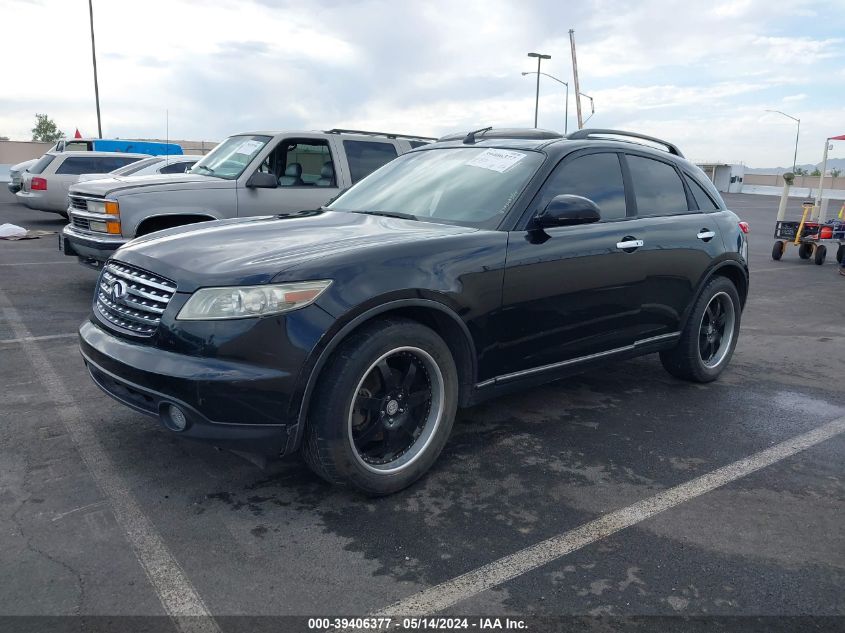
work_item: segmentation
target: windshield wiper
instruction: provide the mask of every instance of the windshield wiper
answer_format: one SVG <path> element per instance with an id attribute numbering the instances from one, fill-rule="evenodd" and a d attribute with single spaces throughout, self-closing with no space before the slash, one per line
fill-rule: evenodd
<path id="1" fill-rule="evenodd" d="M 207 170 L 210 174 L 214 175 L 214 169 L 210 168 L 205 165 L 195 165 L 194 169 L 203 169 Z"/>
<path id="2" fill-rule="evenodd" d="M 399 212 L 385 211 L 357 210 L 351 212 L 354 213 L 365 214 L 411 220 L 418 220 L 418 217 L 412 214 L 403 213 Z"/>

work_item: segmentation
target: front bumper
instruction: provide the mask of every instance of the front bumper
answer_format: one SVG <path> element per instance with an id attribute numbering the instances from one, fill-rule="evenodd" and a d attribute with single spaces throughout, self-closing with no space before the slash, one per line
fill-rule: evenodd
<path id="1" fill-rule="evenodd" d="M 216 359 L 196 358 L 126 341 L 108 333 L 93 323 L 87 322 L 80 327 L 80 350 L 93 381 L 108 395 L 137 411 L 163 420 L 165 405 L 177 405 L 185 414 L 189 422 L 185 429 L 176 433 L 185 437 L 209 442 L 222 447 L 270 456 L 279 456 L 284 453 L 288 440 L 288 426 L 277 417 L 285 408 L 277 390 L 284 387 L 291 377 L 287 372 Z M 263 424 L 250 423 L 253 418 L 262 418 Z"/>
<path id="2" fill-rule="evenodd" d="M 76 229 L 71 223 L 64 227 L 60 236 L 60 249 L 65 255 L 77 257 L 81 263 L 98 269 L 114 252 L 128 241 L 121 236 L 99 235 L 93 235 L 89 233 L 83 233 Z"/>

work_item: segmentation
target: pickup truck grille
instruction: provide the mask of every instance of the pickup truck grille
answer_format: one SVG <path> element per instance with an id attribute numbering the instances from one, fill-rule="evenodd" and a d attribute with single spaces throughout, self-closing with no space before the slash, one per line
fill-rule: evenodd
<path id="1" fill-rule="evenodd" d="M 76 210 L 87 211 L 87 201 L 85 197 L 71 195 L 69 198 L 71 208 Z"/>
<path id="2" fill-rule="evenodd" d="M 173 281 L 127 264 L 112 260 L 105 265 L 98 281 L 94 306 L 95 313 L 104 323 L 121 332 L 137 336 L 151 337 L 156 331 L 162 315 L 176 290 L 176 285 Z"/>
<path id="3" fill-rule="evenodd" d="M 72 218 L 72 222 L 74 227 L 86 231 L 90 230 L 89 220 L 85 218 L 81 218 L 74 215 Z"/>

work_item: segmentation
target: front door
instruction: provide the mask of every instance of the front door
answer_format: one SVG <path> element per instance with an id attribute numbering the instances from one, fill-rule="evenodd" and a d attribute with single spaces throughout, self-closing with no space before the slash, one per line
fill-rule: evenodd
<path id="1" fill-rule="evenodd" d="M 275 188 L 252 188 L 238 185 L 238 216 L 264 215 L 318 209 L 339 193 L 338 180 L 335 170 L 336 163 L 327 138 L 289 138 L 281 140 L 259 166 L 258 171 L 273 174 L 279 185 Z M 244 182 L 251 176 L 250 172 L 241 176 Z"/>
<path id="2" fill-rule="evenodd" d="M 645 276 L 636 256 L 636 223 L 628 214 L 620 158 L 616 152 L 586 150 L 568 156 L 555 168 L 530 206 L 531 215 L 541 212 L 555 195 L 572 194 L 588 198 L 598 205 L 602 219 L 598 223 L 533 230 L 530 220 L 525 229 L 510 232 L 503 290 L 503 309 L 500 322 L 497 373 L 501 375 L 537 370 L 545 366 L 631 345 L 637 338 L 637 320 L 641 307 L 638 289 Z"/>

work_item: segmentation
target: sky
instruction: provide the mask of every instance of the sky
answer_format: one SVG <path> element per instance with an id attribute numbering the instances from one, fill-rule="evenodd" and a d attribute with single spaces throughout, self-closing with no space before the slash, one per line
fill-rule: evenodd
<path id="1" fill-rule="evenodd" d="M 774 0 L 449 0 L 145 0 L 141 2 L 93 0 L 103 131 L 105 137 L 164 138 L 169 119 L 169 138 L 216 141 L 240 131 L 352 128 L 433 136 L 482 127 L 533 127 L 536 78 L 520 72 L 536 70 L 536 61 L 525 56 L 531 50 L 551 55 L 541 70 L 570 84 L 569 130 L 577 128 L 568 29 L 575 29 L 580 90 L 594 99 L 595 113 L 586 126 L 637 131 L 671 140 L 695 161 L 742 162 L 751 167 L 791 166 L 797 123 L 765 109 L 781 110 L 802 120 L 798 164 L 820 162 L 825 138 L 845 133 L 845 0 L 805 2 Z M 29 141 L 36 113 L 47 113 L 69 136 L 78 128 L 85 135 L 97 135 L 87 0 L 0 0 L 0 57 L 5 68 L 0 93 L 0 136 Z M 538 126 L 564 131 L 564 85 L 541 76 Z M 845 142 L 838 142 L 829 156 L 845 158 Z"/>

